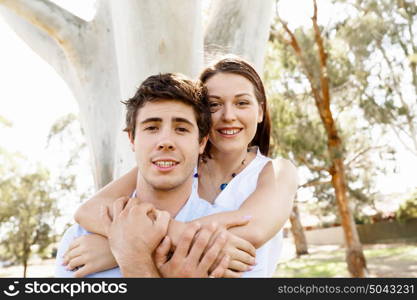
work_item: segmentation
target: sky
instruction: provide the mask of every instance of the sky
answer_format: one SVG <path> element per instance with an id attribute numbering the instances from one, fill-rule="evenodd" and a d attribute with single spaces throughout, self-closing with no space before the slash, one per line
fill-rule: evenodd
<path id="1" fill-rule="evenodd" d="M 71 112 L 77 114 L 78 110 L 77 104 L 65 83 L 46 62 L 36 55 L 25 43 L 20 40 L 0 17 L 0 115 L 12 122 L 13 127 L 5 129 L 0 129 L 0 145 L 10 151 L 17 151 L 24 154 L 31 162 L 39 161 L 51 168 L 56 167 L 59 161 L 63 160 L 59 153 L 52 154 L 45 150 L 47 136 L 52 125 L 59 118 Z M 415 185 L 415 178 L 413 174 L 417 168 L 416 159 L 401 150 L 399 157 L 398 174 L 377 178 L 381 191 L 386 193 L 395 192 L 403 192 L 409 187 Z M 312 11 L 311 1 L 303 0 L 304 5 L 300 10 L 299 1 L 284 0 L 280 2 L 280 16 L 289 21 L 289 27 L 309 24 Z M 92 18 L 94 13 L 94 0 L 55 0 L 61 5 L 87 20 Z M 327 23 L 333 12 L 324 6 L 319 9 L 319 21 L 323 24 Z M 92 185 L 92 180 L 89 167 L 85 166 L 80 169 L 80 177 L 84 178 L 85 185 Z M 84 157 L 84 162 L 88 163 L 88 157 Z M 393 139 L 392 144 L 398 144 Z M 318 3 L 325 3 L 323 0 Z"/>

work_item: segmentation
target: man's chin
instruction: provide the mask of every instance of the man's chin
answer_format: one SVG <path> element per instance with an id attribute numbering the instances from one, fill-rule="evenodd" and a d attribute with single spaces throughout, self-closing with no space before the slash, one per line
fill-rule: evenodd
<path id="1" fill-rule="evenodd" d="M 168 191 L 173 190 L 179 187 L 182 184 L 179 182 L 156 182 L 151 184 L 154 190 L 161 191 Z"/>

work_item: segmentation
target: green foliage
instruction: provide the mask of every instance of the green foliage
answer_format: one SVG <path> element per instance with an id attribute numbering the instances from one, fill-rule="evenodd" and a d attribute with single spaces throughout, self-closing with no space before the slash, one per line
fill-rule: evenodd
<path id="1" fill-rule="evenodd" d="M 398 221 L 403 222 L 404 222 L 411 219 L 416 219 L 417 217 L 417 188 L 400 206 L 396 213 L 396 217 Z"/>
<path id="2" fill-rule="evenodd" d="M 59 200 L 70 200 L 68 195 L 79 198 L 81 202 L 85 198 L 85 194 L 77 195 L 76 171 L 75 166 L 80 156 L 81 150 L 85 149 L 85 143 L 80 141 L 79 126 L 74 115 L 70 114 L 58 120 L 52 127 L 48 139 L 48 151 L 59 151 L 69 157 L 64 166 L 59 169 L 57 174 L 51 174 L 51 171 L 39 166 L 34 167 L 28 163 L 28 160 L 18 153 L 11 153 L 0 147 L 0 261 L 4 261 L 10 264 L 22 264 L 25 272 L 29 259 L 35 254 L 42 258 L 51 257 L 52 246 L 63 232 L 57 232 L 56 221 L 61 215 Z"/>
<path id="3" fill-rule="evenodd" d="M 70 113 L 57 120 L 52 126 L 51 128 L 47 139 L 49 143 L 52 138 L 58 136 L 63 137 L 62 133 L 68 128 L 77 120 L 77 116 L 71 113 Z"/>
<path id="4" fill-rule="evenodd" d="M 267 90 L 270 91 L 269 99 L 273 124 L 272 133 L 271 151 L 273 156 L 281 156 L 292 159 L 299 166 L 306 166 L 311 175 L 308 181 L 329 182 L 330 156 L 327 145 L 327 136 L 313 99 L 305 71 L 297 61 L 296 56 L 288 45 L 273 40 L 269 45 L 267 59 L 265 76 Z M 355 199 L 356 213 L 361 216 L 363 207 L 373 203 L 374 196 L 365 196 L 367 192 L 373 194 L 374 183 L 371 179 L 375 172 L 370 156 L 364 149 L 368 149 L 372 153 L 371 139 L 367 133 L 368 128 L 358 120 L 352 100 L 352 90 L 349 82 L 352 66 L 345 57 L 348 49 L 338 38 L 326 43 L 329 54 L 329 71 L 332 95 L 333 113 L 338 117 L 337 121 L 344 126 L 338 126 L 339 135 L 344 142 L 342 150 L 332 155 L 345 158 L 348 163 L 352 159 L 352 163 L 346 166 L 348 184 L 355 188 L 348 188 L 351 197 Z M 313 198 L 315 205 L 310 205 L 315 208 L 311 213 L 325 217 L 338 215 L 333 186 L 329 184 L 319 184 L 312 188 Z M 315 61 L 317 56 L 311 30 L 305 31 L 298 29 L 297 36 L 301 41 L 302 49 L 307 53 L 308 61 Z M 309 72 L 318 74 L 318 61 L 309 65 Z M 360 166 L 363 173 L 357 170 Z"/>
<path id="5" fill-rule="evenodd" d="M 391 128 L 401 140 L 413 148 L 413 132 L 417 132 L 416 112 L 417 78 L 416 64 L 412 61 L 417 49 L 416 5 L 406 1 L 370 0 L 344 0 L 334 2 L 335 7 L 342 8 L 344 14 L 320 28 L 327 56 L 327 72 L 330 83 L 331 109 L 340 136 L 343 143 L 343 150 L 336 153 L 327 153 L 327 137 L 315 107 L 308 78 L 313 78 L 313 86 L 319 88 L 319 64 L 313 29 L 304 27 L 293 30 L 303 54 L 306 64 L 301 64 L 299 58 L 288 43 L 289 37 L 278 21 L 275 22 L 268 47 L 265 76 L 267 88 L 270 92 L 270 100 L 273 124 L 272 139 L 272 153 L 292 159 L 299 166 L 308 169 L 307 182 L 329 183 L 330 157 L 336 156 L 344 159 L 346 171 L 347 191 L 353 207 L 355 219 L 361 222 L 366 220 L 365 210 L 377 211 L 375 203 L 380 191 L 376 188 L 375 178 L 391 169 L 395 158 L 395 150 L 389 145 L 383 144 L 383 136 Z M 330 184 L 320 184 L 312 187 L 314 213 L 324 217 L 338 214 L 333 188 Z"/>
<path id="6" fill-rule="evenodd" d="M 417 73 L 416 64 L 413 59 L 417 52 L 417 5 L 416 1 L 363 0 L 359 1 L 345 0 L 341 4 L 353 10 L 353 14 L 337 32 L 337 36 L 349 46 L 350 61 L 355 67 L 352 78 L 359 91 L 358 96 L 362 108 L 368 121 L 388 127 L 407 148 L 410 152 L 417 156 Z"/>
<path id="7" fill-rule="evenodd" d="M 13 263 L 20 263 L 26 266 L 32 254 L 36 253 L 42 255 L 50 244 L 55 242 L 56 234 L 53 229 L 56 218 L 60 215 L 57 205 L 57 199 L 51 196 L 53 193 L 53 189 L 50 184 L 49 172 L 42 168 L 38 167 L 36 171 L 22 175 L 17 172 L 9 172 L 8 175 L 0 180 L 0 198 L 2 199 L 0 213 L 0 224 L 1 240 L 0 247 L 1 259 Z"/>
<path id="8" fill-rule="evenodd" d="M 10 127 L 12 126 L 12 122 L 11 122 L 4 117 L 0 115 L 0 124 L 4 125 L 6 127 Z"/>

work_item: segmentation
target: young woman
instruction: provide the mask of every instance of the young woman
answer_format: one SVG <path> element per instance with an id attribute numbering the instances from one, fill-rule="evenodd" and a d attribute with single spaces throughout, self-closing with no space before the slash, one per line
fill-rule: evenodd
<path id="1" fill-rule="evenodd" d="M 250 64 L 237 57 L 231 57 L 220 60 L 212 66 L 205 69 L 200 76 L 201 81 L 207 89 L 212 119 L 212 126 L 205 152 L 198 166 L 198 172 L 195 176 L 195 183 L 199 196 L 211 203 L 221 212 L 197 220 L 203 224 L 214 222 L 228 229 L 231 235 L 230 244 L 227 252 L 231 258 L 229 268 L 223 276 L 230 277 L 240 277 L 244 271 L 248 277 L 263 277 L 272 276 L 280 252 L 281 236 L 278 234 L 289 216 L 298 183 L 296 168 L 290 161 L 279 158 L 273 160 L 268 157 L 271 124 L 264 87 L 258 74 Z M 82 266 L 74 276 L 80 276 L 114 267 L 115 263 L 105 239 L 97 235 L 89 235 L 74 241 L 63 260 L 71 268 Z M 89 231 L 104 235 L 97 212 L 103 204 L 108 205 L 120 197 L 130 195 L 135 188 L 137 168 L 106 186 L 93 197 L 79 208 L 76 214 L 76 221 Z M 239 217 L 251 216 L 250 221 L 242 226 L 230 227 L 229 220 L 235 220 Z M 256 266 L 252 268 L 253 260 L 248 254 L 252 252 L 245 242 L 251 243 L 256 249 Z"/>

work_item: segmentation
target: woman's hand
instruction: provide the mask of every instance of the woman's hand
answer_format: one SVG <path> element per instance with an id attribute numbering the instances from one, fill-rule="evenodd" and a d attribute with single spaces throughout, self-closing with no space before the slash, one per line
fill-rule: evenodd
<path id="1" fill-rule="evenodd" d="M 76 270 L 73 277 L 79 278 L 84 277 L 90 274 L 118 267 L 116 261 L 111 251 L 107 238 L 97 234 L 88 234 L 80 237 L 74 240 L 64 255 L 63 260 L 63 265 L 66 265 L 68 270 Z"/>
<path id="2" fill-rule="evenodd" d="M 229 258 L 229 264 L 226 271 L 224 273 L 223 277 L 230 278 L 238 278 L 242 276 L 243 272 L 250 271 L 255 264 L 256 249 L 252 244 L 245 240 L 227 231 L 223 231 L 226 235 L 227 241 L 222 251 L 222 255 L 227 255 Z M 217 264 L 213 265 L 216 266 Z"/>

